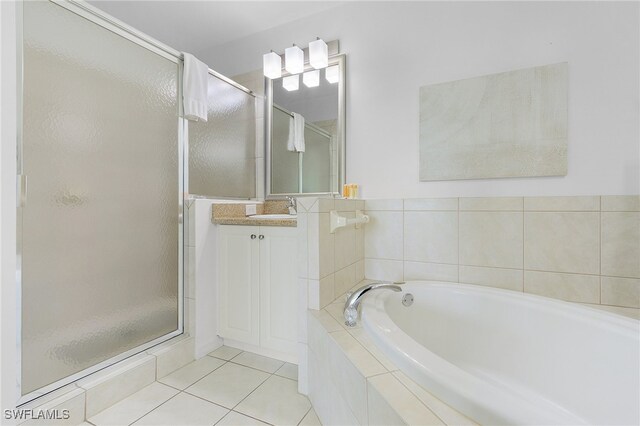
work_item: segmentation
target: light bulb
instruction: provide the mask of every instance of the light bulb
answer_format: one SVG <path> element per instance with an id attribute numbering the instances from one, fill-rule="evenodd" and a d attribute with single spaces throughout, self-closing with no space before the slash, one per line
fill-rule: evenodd
<path id="1" fill-rule="evenodd" d="M 326 80 L 330 83 L 337 83 L 339 80 L 339 70 L 338 65 L 336 65 L 326 68 L 325 72 L 325 76 Z"/>
<path id="2" fill-rule="evenodd" d="M 299 47 L 295 45 L 286 49 L 285 50 L 285 69 L 291 74 L 298 74 L 304 71 L 304 55 L 303 51 Z"/>
<path id="3" fill-rule="evenodd" d="M 280 56 L 274 52 L 270 52 L 270 53 L 263 55 L 263 72 L 266 77 L 273 79 L 280 78 L 282 75 L 282 60 Z"/>
<path id="4" fill-rule="evenodd" d="M 326 68 L 328 64 L 328 45 L 321 39 L 317 40 L 309 43 L 309 62 L 312 67 L 316 69 Z"/>
<path id="5" fill-rule="evenodd" d="M 294 91 L 299 89 L 299 75 L 292 75 L 283 78 L 283 88 L 288 91 Z"/>
<path id="6" fill-rule="evenodd" d="M 319 86 L 320 76 L 320 71 L 318 70 L 314 70 L 306 72 L 303 75 L 303 81 L 304 85 L 311 88 L 312 87 L 317 87 Z"/>

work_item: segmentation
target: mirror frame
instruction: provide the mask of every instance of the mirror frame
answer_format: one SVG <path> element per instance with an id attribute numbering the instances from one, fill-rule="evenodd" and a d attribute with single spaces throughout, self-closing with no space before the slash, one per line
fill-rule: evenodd
<path id="1" fill-rule="evenodd" d="M 306 196 L 339 195 L 346 178 L 346 74 L 346 54 L 340 54 L 329 57 L 328 66 L 338 65 L 340 80 L 338 83 L 338 105 L 337 142 L 338 168 L 337 172 L 338 186 L 335 191 L 312 193 L 277 193 L 273 194 L 271 191 L 271 155 L 272 136 L 273 80 L 265 77 L 264 129 L 265 151 L 265 199 L 280 199 L 289 196 Z M 305 72 L 314 69 L 307 63 L 305 63 Z M 283 70 L 282 78 L 291 75 Z"/>

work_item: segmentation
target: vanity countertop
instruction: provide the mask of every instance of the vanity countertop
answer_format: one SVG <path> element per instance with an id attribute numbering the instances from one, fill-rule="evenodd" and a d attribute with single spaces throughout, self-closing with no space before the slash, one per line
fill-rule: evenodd
<path id="1" fill-rule="evenodd" d="M 246 216 L 245 208 L 247 204 L 214 204 L 212 211 L 212 221 L 214 224 L 235 225 L 264 226 L 297 227 L 297 218 L 254 218 L 250 216 Z M 256 203 L 256 212 L 259 215 L 272 214 L 288 214 L 287 201 L 275 200 L 268 200 L 263 203 Z"/>

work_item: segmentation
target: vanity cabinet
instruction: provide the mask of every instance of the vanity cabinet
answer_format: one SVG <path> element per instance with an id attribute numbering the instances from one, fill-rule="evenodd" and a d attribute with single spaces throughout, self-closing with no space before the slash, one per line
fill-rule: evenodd
<path id="1" fill-rule="evenodd" d="M 218 244 L 218 296 L 219 327 L 218 334 L 223 338 L 273 351 L 294 358 L 296 353 L 297 327 L 297 228 L 289 227 L 225 225 L 220 225 Z"/>

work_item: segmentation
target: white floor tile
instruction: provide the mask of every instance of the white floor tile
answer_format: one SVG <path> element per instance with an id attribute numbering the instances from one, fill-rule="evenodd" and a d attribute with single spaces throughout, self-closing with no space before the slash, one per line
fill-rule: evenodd
<path id="1" fill-rule="evenodd" d="M 179 391 L 168 386 L 155 382 L 119 402 L 103 411 L 88 419 L 88 421 L 98 426 L 109 425 L 116 425 L 118 426 L 130 424 L 160 405 L 178 393 Z"/>
<path id="2" fill-rule="evenodd" d="M 207 355 L 225 360 L 230 360 L 242 352 L 240 349 L 233 348 L 226 346 L 222 346 Z"/>
<path id="3" fill-rule="evenodd" d="M 158 380 L 160 382 L 178 389 L 183 390 L 190 386 L 225 363 L 225 361 L 220 359 L 207 356 L 191 363 Z"/>
<path id="4" fill-rule="evenodd" d="M 267 422 L 276 425 L 297 425 L 306 414 L 311 406 L 309 400 L 304 396 L 297 392 L 297 382 L 289 379 L 277 376 L 271 376 L 236 407 L 236 411 Z"/>
<path id="5" fill-rule="evenodd" d="M 229 411 L 222 407 L 194 396 L 184 393 L 180 393 L 171 399 L 149 413 L 135 423 L 135 425 L 155 425 L 178 426 L 210 426 L 222 419 Z"/>
<path id="6" fill-rule="evenodd" d="M 270 376 L 266 373 L 250 368 L 231 363 L 227 363 L 186 389 L 187 392 L 228 408 L 232 408 L 241 401 Z"/>
<path id="7" fill-rule="evenodd" d="M 312 407 L 299 424 L 299 426 L 322 426 L 322 425 L 314 409 Z"/>
<path id="8" fill-rule="evenodd" d="M 263 356 L 248 352 L 244 352 L 239 355 L 233 358 L 232 362 L 257 369 L 270 373 L 275 373 L 278 369 L 284 365 L 284 362 L 271 358 Z"/>
<path id="9" fill-rule="evenodd" d="M 269 425 L 256 419 L 255 419 L 236 412 L 230 411 L 220 422 L 216 423 L 216 426 L 256 426 Z"/>
<path id="10" fill-rule="evenodd" d="M 285 363 L 280 369 L 275 372 L 275 374 L 284 377 L 294 380 L 298 380 L 298 366 L 294 364 L 290 363 Z"/>

